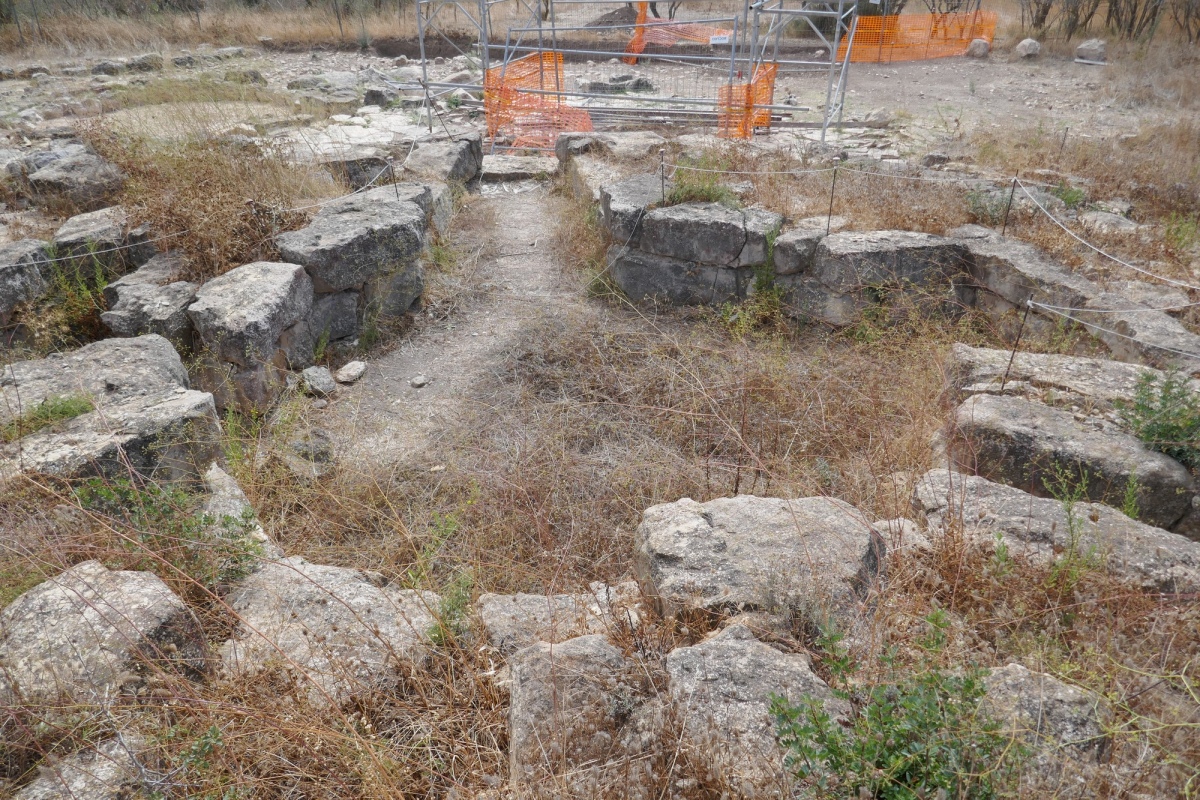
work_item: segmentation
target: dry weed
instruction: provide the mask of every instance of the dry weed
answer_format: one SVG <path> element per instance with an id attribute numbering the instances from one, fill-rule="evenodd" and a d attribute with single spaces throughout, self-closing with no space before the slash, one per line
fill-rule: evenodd
<path id="1" fill-rule="evenodd" d="M 159 237 L 171 237 L 166 246 L 184 253 L 190 279 L 204 280 L 251 261 L 275 260 L 274 235 L 301 226 L 313 211 L 294 210 L 318 200 L 348 193 L 349 187 L 338 185 L 330 174 L 314 166 L 298 165 L 256 145 L 209 139 L 190 139 L 179 142 L 161 142 L 115 135 L 99 125 L 85 130 L 85 138 L 102 155 L 119 166 L 129 177 L 119 199 L 137 223 L 148 223 Z"/>

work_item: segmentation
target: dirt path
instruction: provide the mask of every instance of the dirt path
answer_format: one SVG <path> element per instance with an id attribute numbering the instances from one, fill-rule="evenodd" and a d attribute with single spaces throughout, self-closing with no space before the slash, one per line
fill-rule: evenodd
<path id="1" fill-rule="evenodd" d="M 474 405 L 489 403 L 486 391 L 489 376 L 499 367 L 506 352 L 528 330 L 547 318 L 584 305 L 581 297 L 574 291 L 551 250 L 552 221 L 561 209 L 544 186 L 530 191 L 498 194 L 475 201 L 482 206 L 471 216 L 481 224 L 458 225 L 453 237 L 455 249 L 467 253 L 483 247 L 484 256 L 471 282 L 483 292 L 452 313 L 446 320 L 421 327 L 388 355 L 370 361 L 367 373 L 356 385 L 341 388 L 340 397 L 328 410 L 321 424 L 336 432 L 343 449 L 340 457 L 360 463 L 387 464 L 421 459 L 436 461 L 439 441 L 460 423 L 463 413 Z M 421 388 L 413 384 L 421 375 L 429 382 Z"/>

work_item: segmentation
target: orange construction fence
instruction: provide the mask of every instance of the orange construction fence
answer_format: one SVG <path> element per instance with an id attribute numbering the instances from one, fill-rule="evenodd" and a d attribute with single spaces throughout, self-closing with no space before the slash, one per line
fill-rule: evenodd
<path id="1" fill-rule="evenodd" d="M 776 77 L 778 72 L 778 64 L 764 64 L 757 67 L 751 82 L 723 86 L 718 88 L 717 116 L 718 120 L 718 137 L 751 139 L 756 128 L 771 127 L 770 109 L 766 107 L 772 104 Z"/>
<path id="2" fill-rule="evenodd" d="M 584 110 L 567 105 L 561 97 L 536 92 L 559 92 L 565 89 L 562 54 L 554 51 L 543 51 L 517 59 L 505 65 L 489 69 L 484 80 L 484 104 L 489 139 L 502 134 L 511 138 L 514 147 L 552 147 L 560 132 L 593 131 L 590 115 Z"/>
<path id="3" fill-rule="evenodd" d="M 971 41 L 975 39 L 984 39 L 991 43 L 994 38 L 998 17 L 995 12 L 978 11 L 966 13 L 893 15 L 885 16 L 858 16 L 850 60 L 854 63 L 887 63 L 897 61 L 911 61 L 964 55 Z M 845 58 L 846 44 L 844 40 L 839 48 L 838 60 Z"/>
<path id="4" fill-rule="evenodd" d="M 647 44 L 654 44 L 664 47 L 671 47 L 681 41 L 705 44 L 710 44 L 717 40 L 727 44 L 732 34 L 732 30 L 716 28 L 701 24 L 668 22 L 647 24 L 649 2 L 639 2 L 637 6 L 636 29 L 633 37 L 626 49 L 626 55 L 622 59 L 626 64 L 635 65 L 638 60 L 637 56 L 643 52 Z"/>

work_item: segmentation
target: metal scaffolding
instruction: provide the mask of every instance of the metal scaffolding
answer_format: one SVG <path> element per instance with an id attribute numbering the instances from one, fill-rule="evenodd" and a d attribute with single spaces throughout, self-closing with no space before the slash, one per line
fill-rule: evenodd
<path id="1" fill-rule="evenodd" d="M 854 0 L 746 0 L 727 14 L 688 15 L 688 7 L 698 0 L 673 0 L 668 19 L 660 19 L 655 7 L 624 0 L 418 0 L 418 30 L 425 104 L 430 114 L 437 99 L 459 88 L 482 94 L 489 115 L 515 93 L 532 101 L 530 113 L 548 119 L 551 106 L 582 111 L 570 118 L 605 128 L 631 123 L 715 126 L 726 132 L 732 102 L 746 122 L 740 135 L 772 127 L 818 128 L 823 142 L 829 127 L 840 126 L 856 21 Z M 432 79 L 429 52 L 432 42 L 477 59 L 484 77 L 478 84 Z M 775 79 L 798 77 L 825 81 L 823 98 L 806 108 L 774 101 Z M 538 75 L 505 94 L 511 74 L 527 75 L 531 58 L 536 60 Z M 488 121 L 495 142 L 506 138 Z M 641 68 L 652 64 L 659 68 L 651 74 Z M 744 91 L 744 102 L 730 101 Z M 541 56 L 547 53 L 555 53 L 554 62 Z M 636 8 L 636 19 L 627 19 Z"/>

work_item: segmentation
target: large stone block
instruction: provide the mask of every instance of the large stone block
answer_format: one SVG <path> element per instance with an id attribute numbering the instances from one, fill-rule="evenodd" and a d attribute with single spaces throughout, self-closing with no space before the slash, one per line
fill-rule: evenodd
<path id="1" fill-rule="evenodd" d="M 646 252 L 679 260 L 730 267 L 748 266 L 765 263 L 767 259 L 767 240 L 780 228 L 782 217 L 757 209 L 744 211 L 713 203 L 688 203 L 649 210 L 643 219 L 639 247 Z"/>
<path id="2" fill-rule="evenodd" d="M 313 284 L 304 268 L 296 264 L 272 262 L 255 262 L 237 268 L 205 283 L 197 293 L 195 301 L 188 309 L 188 314 L 204 346 L 221 359 L 242 367 L 251 367 L 272 361 L 278 349 L 278 341 L 283 331 L 309 314 L 313 300 Z"/>
<path id="3" fill-rule="evenodd" d="M 809 658 L 802 654 L 784 654 L 755 639 L 749 628 L 735 623 L 698 645 L 675 649 L 665 658 L 669 680 L 668 695 L 683 726 L 680 741 L 680 759 L 694 769 L 732 785 L 738 797 L 788 797 L 783 788 L 792 785 L 791 772 L 785 762 L 785 754 L 775 736 L 775 727 L 769 711 L 772 696 L 779 696 L 798 706 L 812 699 L 822 703 L 826 711 L 835 717 L 849 715 L 849 704 L 835 698 L 827 685 L 811 671 Z"/>
<path id="4" fill-rule="evenodd" d="M 540 642 L 515 653 L 510 660 L 512 683 L 509 717 L 509 746 L 510 774 L 514 789 L 531 788 L 536 797 L 550 789 L 571 796 L 610 798 L 640 796 L 639 787 L 622 782 L 613 787 L 613 777 L 628 779 L 630 770 L 613 766 L 623 761 L 620 744 L 622 724 L 627 720 L 634 695 L 626 672 L 629 668 L 621 652 L 599 635 L 587 635 L 556 644 Z"/>
<path id="5" fill-rule="evenodd" d="M 118 205 L 70 217 L 56 232 L 52 240 L 54 255 L 58 258 L 76 258 L 88 269 L 98 263 L 110 270 L 118 273 L 145 263 L 156 253 L 154 245 L 148 242 L 149 236 L 147 227 L 140 227 L 131 229 L 127 213 Z"/>
<path id="6" fill-rule="evenodd" d="M 1118 429 L 1083 426 L 1073 413 L 1020 398 L 994 395 L 976 395 L 963 402 L 954 413 L 948 448 L 955 463 L 967 471 L 1026 490 L 1038 496 L 1048 496 L 1060 473 L 1084 485 L 1086 498 L 1120 507 L 1131 484 L 1136 483 L 1138 501 L 1145 521 L 1166 529 L 1179 520 L 1191 506 L 1196 487 L 1187 469 L 1169 457 L 1146 448 L 1140 440 Z"/>
<path id="7" fill-rule="evenodd" d="M 44 296 L 50 288 L 51 265 L 46 252 L 47 242 L 25 239 L 0 246 L 0 327 L 9 324 L 16 309 L 22 305 L 34 302 Z"/>
<path id="8" fill-rule="evenodd" d="M 167 340 L 158 335 L 148 335 L 130 339 L 114 339 L 95 342 L 65 354 L 54 354 L 44 359 L 17 362 L 0 368 L 0 425 L 16 419 L 48 399 L 72 395 L 86 396 L 99 408 L 141 395 L 188 388 L 188 374 L 177 352 Z"/>
<path id="9" fill-rule="evenodd" d="M 806 227 L 797 227 L 780 234 L 774 243 L 773 260 L 774 270 L 777 275 L 790 275 L 810 272 L 814 264 L 818 245 L 826 237 L 824 228 Z"/>
<path id="10" fill-rule="evenodd" d="M 292 262 L 302 265 L 309 272 L 316 292 L 325 293 L 359 288 L 370 279 L 381 274 L 417 267 L 417 259 L 424 246 L 427 214 L 416 202 L 395 199 L 395 191 L 390 186 L 358 194 L 323 208 L 306 228 L 281 234 L 275 240 L 282 256 Z"/>
<path id="11" fill-rule="evenodd" d="M 660 174 L 640 174 L 600 187 L 600 206 L 601 220 L 608 229 L 616 246 L 637 246 L 644 219 L 649 206 L 662 202 L 664 195 L 664 185 Z M 669 180 L 665 185 L 665 193 L 669 194 L 672 188 Z"/>
<path id="12" fill-rule="evenodd" d="M 329 294 L 317 295 L 313 305 L 310 320 L 310 329 L 319 341 L 322 337 L 327 341 L 334 341 L 355 336 L 358 331 L 358 319 L 360 294 L 354 290 Z"/>
<path id="13" fill-rule="evenodd" d="M 1086 310 L 1070 313 L 1094 336 L 1107 346 L 1115 358 L 1134 363 L 1146 364 L 1165 369 L 1175 367 L 1195 376 L 1200 376 L 1200 337 L 1184 326 L 1179 320 L 1160 310 L 1144 308 L 1124 295 L 1105 292 L 1092 297 L 1083 305 Z M 1112 309 L 1129 309 L 1113 314 Z"/>
<path id="14" fill-rule="evenodd" d="M 729 615 L 751 610 L 799 618 L 805 623 L 818 625 L 836 617 L 846 628 L 859 618 L 861 606 L 884 570 L 885 544 L 857 509 L 839 500 L 821 497 L 792 500 L 746 496 L 713 500 L 703 505 L 689 499 L 647 508 L 635 535 L 635 572 L 646 596 L 654 599 L 664 616 Z"/>
<path id="15" fill-rule="evenodd" d="M 181 279 L 183 268 L 182 257 L 177 253 L 171 252 L 156 256 L 140 268 L 107 285 L 104 290 L 108 310 L 101 313 L 101 320 L 115 335 L 127 337 L 150 333 L 158 334 L 174 342 L 190 344 L 192 326 L 187 310 L 199 288 L 197 284 Z"/>
<path id="16" fill-rule="evenodd" d="M 555 146 L 555 152 L 559 161 L 565 164 L 569 159 L 587 153 L 602 154 L 618 160 L 628 160 L 639 159 L 658 152 L 665 144 L 665 139 L 660 135 L 647 131 L 629 131 L 627 132 L 607 132 L 563 133 L 558 136 Z"/>
<path id="17" fill-rule="evenodd" d="M 1064 504 L 1058 500 L 1036 497 L 1020 490 L 979 477 L 935 469 L 918 480 L 913 493 L 913 508 L 934 530 L 960 529 L 980 543 L 994 542 L 996 534 L 1002 536 L 1010 552 L 1043 562 L 1074 547 L 1084 554 L 1093 552 L 1109 572 L 1132 582 L 1149 592 L 1184 593 L 1200 591 L 1200 543 L 1137 521 L 1106 505 L 1082 502 L 1073 507 L 1073 518 L 1069 518 Z"/>
<path id="18" fill-rule="evenodd" d="M 423 660 L 440 601 L 434 593 L 398 589 L 377 573 L 312 564 L 297 556 L 268 563 L 243 581 L 226 600 L 241 622 L 236 635 L 220 648 L 225 668 L 231 673 L 252 674 L 276 668 L 296 677 L 315 703 L 338 703 L 354 695 L 384 688 L 399 677 L 396 671 Z"/>
<path id="19" fill-rule="evenodd" d="M 1077 759 L 1095 761 L 1105 759 L 1112 742 L 1107 732 L 1111 713 L 1106 701 L 1094 693 L 1067 684 L 1047 674 L 1034 672 L 1017 663 L 1011 663 L 1004 667 L 992 669 L 984 680 L 986 694 L 980 706 L 999 723 L 1003 732 L 1015 738 L 1023 739 L 1037 751 L 1061 752 Z"/>
<path id="20" fill-rule="evenodd" d="M 94 154 L 85 152 L 61 158 L 31 173 L 28 178 L 31 189 L 40 196 L 60 196 L 84 210 L 93 210 L 104 206 L 109 198 L 124 185 L 125 176 L 117 167 Z"/>
<path id="21" fill-rule="evenodd" d="M 205 645 L 202 630 L 186 606 L 158 577 L 149 572 L 111 571 L 97 561 L 85 561 L 26 592 L 0 613 L 0 659 L 6 667 L 0 681 L 0 703 L 9 708 L 18 702 L 47 705 L 63 698 L 87 703 L 107 694 L 134 693 L 144 682 L 144 672 L 136 667 L 145 662 L 161 667 L 176 667 L 193 676 L 205 669 Z"/>
<path id="22" fill-rule="evenodd" d="M 830 289 L 840 293 L 856 293 L 872 287 L 934 287 L 947 283 L 956 276 L 966 273 L 969 267 L 968 251 L 960 243 L 933 235 L 907 231 L 835 232 L 822 240 L 817 247 L 813 268 L 813 276 Z"/>
<path id="23" fill-rule="evenodd" d="M 1056 306 L 1080 308 L 1091 298 L 1101 293 L 1099 286 L 1084 277 L 1076 275 L 1050 260 L 1040 249 L 1021 241 L 1003 237 L 988 229 L 974 224 L 950 231 L 949 235 L 960 242 L 970 253 L 969 269 L 977 288 L 983 290 L 977 297 L 977 301 L 984 310 L 999 312 L 1024 308 L 1028 299 Z"/>
<path id="24" fill-rule="evenodd" d="M 38 472 L 65 478 L 99 475 L 115 478 L 128 478 L 131 472 L 159 481 L 197 481 L 207 465 L 221 456 L 220 425 L 212 394 L 180 388 L 149 391 L 103 405 L 100 409 L 31 433 L 12 443 L 0 446 L 0 481 L 21 472 Z"/>
<path id="25" fill-rule="evenodd" d="M 476 133 L 458 137 L 454 141 L 419 144 L 403 163 L 404 169 L 421 177 L 445 182 L 468 183 L 479 175 L 483 163 L 482 140 L 480 133 Z"/>
<path id="26" fill-rule="evenodd" d="M 632 301 L 639 302 L 655 300 L 674 305 L 718 305 L 745 299 L 753 282 L 753 272 L 748 269 L 734 269 L 686 261 L 655 255 L 636 249 L 614 245 L 608 249 L 606 257 L 610 276 Z"/>
<path id="27" fill-rule="evenodd" d="M 591 584 L 588 591 L 578 594 L 539 595 L 527 594 L 506 595 L 484 594 L 477 600 L 476 609 L 490 644 L 502 654 L 506 655 L 539 642 L 559 642 L 585 634 L 598 634 L 635 627 L 640 619 L 640 592 L 635 581 L 614 586 L 598 583 Z"/>

